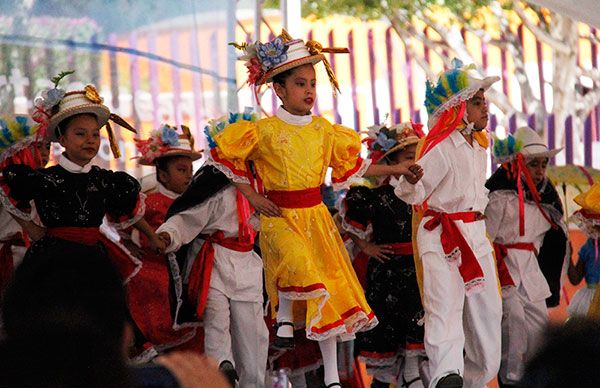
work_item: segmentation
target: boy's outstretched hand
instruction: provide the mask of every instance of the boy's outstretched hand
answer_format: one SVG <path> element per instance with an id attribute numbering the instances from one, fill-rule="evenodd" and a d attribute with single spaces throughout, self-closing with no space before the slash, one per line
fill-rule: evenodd
<path id="1" fill-rule="evenodd" d="M 421 166 L 417 164 L 413 164 L 408 167 L 410 174 L 406 174 L 404 175 L 407 181 L 412 184 L 416 184 L 423 176 L 423 170 Z"/>
<path id="2" fill-rule="evenodd" d="M 410 184 L 415 184 L 421 179 L 423 175 L 423 171 L 422 167 L 415 163 L 411 161 L 409 162 L 401 163 L 390 166 L 393 170 L 391 175 L 397 176 L 403 175 Z"/>

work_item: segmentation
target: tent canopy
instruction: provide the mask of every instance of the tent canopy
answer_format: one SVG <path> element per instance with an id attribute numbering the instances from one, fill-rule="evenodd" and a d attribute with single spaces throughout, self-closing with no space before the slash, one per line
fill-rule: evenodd
<path id="1" fill-rule="evenodd" d="M 546 7 L 558 13 L 569 16 L 574 19 L 588 24 L 596 28 L 600 28 L 600 12 L 598 12 L 598 0 L 528 0 L 530 3 Z"/>

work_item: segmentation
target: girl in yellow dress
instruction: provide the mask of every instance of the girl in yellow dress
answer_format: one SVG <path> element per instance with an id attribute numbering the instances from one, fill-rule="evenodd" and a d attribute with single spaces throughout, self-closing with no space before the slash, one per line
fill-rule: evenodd
<path id="1" fill-rule="evenodd" d="M 274 316 L 279 326 L 274 346 L 283 349 L 293 349 L 293 323 L 305 321 L 307 338 L 319 342 L 324 364 L 326 387 L 340 386 L 337 370 L 336 337 L 351 338 L 355 332 L 369 330 L 377 324 L 377 320 L 367 302 L 335 224 L 321 198 L 320 192 L 328 167 L 332 168 L 332 179 L 335 189 L 343 189 L 351 178 L 365 175 L 403 175 L 416 181 L 421 173 L 418 166 L 394 165 L 376 165 L 360 158 L 361 142 L 357 132 L 339 125 L 333 125 L 323 118 L 311 115 L 316 89 L 314 64 L 323 61 L 333 86 L 337 88 L 337 83 L 329 65 L 322 52 L 344 52 L 339 49 L 324 49 L 315 41 L 293 40 L 285 33 L 271 42 L 237 46 L 244 50 L 250 75 L 249 83 L 255 87 L 271 81 L 282 104 L 275 116 L 253 122 L 242 121 L 226 126 L 214 139 L 210 162 L 227 175 L 260 214 L 260 244 L 266 272 L 266 287 Z M 252 161 L 265 189 L 264 194 L 254 190 L 247 161 Z M 293 301 L 302 301 L 293 307 Z"/>

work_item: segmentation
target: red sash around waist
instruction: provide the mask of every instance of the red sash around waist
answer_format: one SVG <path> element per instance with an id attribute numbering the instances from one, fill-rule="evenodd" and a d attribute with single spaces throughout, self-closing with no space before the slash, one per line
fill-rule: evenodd
<path id="1" fill-rule="evenodd" d="M 57 238 L 86 245 L 95 245 L 100 241 L 101 237 L 101 233 L 99 227 L 53 227 L 47 229 L 46 235 Z"/>
<path id="2" fill-rule="evenodd" d="M 465 223 L 469 223 L 479 221 L 485 219 L 485 216 L 479 212 L 470 211 L 468 212 L 446 213 L 439 212 L 429 209 L 424 212 L 424 217 L 433 217 L 424 224 L 425 229 L 431 231 L 441 225 L 442 230 L 440 238 L 446 259 L 451 263 L 459 263 L 458 268 L 465 285 L 465 291 L 469 293 L 481 288 L 484 282 L 484 274 L 472 250 L 455 221 L 461 221 Z"/>
<path id="3" fill-rule="evenodd" d="M 499 280 L 502 287 L 510 286 L 514 286 L 515 284 L 506 265 L 505 260 L 507 256 L 509 249 L 524 250 L 533 252 L 537 256 L 538 252 L 533 243 L 529 243 L 521 242 L 522 243 L 504 244 L 494 243 L 494 248 L 496 255 L 496 264 L 497 264 Z"/>
<path id="4" fill-rule="evenodd" d="M 285 208 L 307 208 L 315 206 L 323 202 L 322 201 L 320 187 L 311 188 L 302 190 L 282 191 L 276 190 L 268 191 L 266 194 L 267 198 L 280 207 Z"/>
<path id="5" fill-rule="evenodd" d="M 197 319 L 202 319 L 203 313 L 206 305 L 210 284 L 210 280 L 215 256 L 214 243 L 229 249 L 240 252 L 249 252 L 253 250 L 253 244 L 246 242 L 240 242 L 238 237 L 233 237 L 225 238 L 223 231 L 218 231 L 211 235 L 203 235 L 202 237 L 205 241 L 192 266 L 188 283 L 188 288 L 187 293 L 188 299 L 192 305 L 195 305 L 196 315 Z"/>

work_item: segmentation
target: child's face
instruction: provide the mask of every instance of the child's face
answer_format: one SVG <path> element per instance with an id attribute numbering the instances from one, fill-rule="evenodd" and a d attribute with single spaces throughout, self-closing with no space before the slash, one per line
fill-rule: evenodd
<path id="1" fill-rule="evenodd" d="M 398 164 L 415 160 L 417 144 L 413 144 L 407 146 L 402 150 L 391 155 L 393 157 L 391 160 L 392 164 Z"/>
<path id="2" fill-rule="evenodd" d="M 474 123 L 475 130 L 482 130 L 486 128 L 488 123 L 488 113 L 486 100 L 483 89 L 481 89 L 470 99 L 467 102 L 466 110 L 468 123 Z"/>
<path id="3" fill-rule="evenodd" d="M 531 177 L 536 185 L 540 184 L 544 179 L 546 175 L 546 170 L 548 162 L 548 158 L 544 157 L 537 157 L 530 160 L 525 164 L 527 168 Z"/>
<path id="4" fill-rule="evenodd" d="M 169 190 L 181 195 L 187 188 L 192 180 L 193 172 L 192 159 L 183 155 L 179 157 L 175 157 L 168 162 L 166 171 L 161 169 L 159 172 L 160 182 Z"/>
<path id="5" fill-rule="evenodd" d="M 32 144 L 33 149 L 35 157 L 35 160 L 39 167 L 44 167 L 48 164 L 50 155 L 50 149 L 51 143 L 46 140 L 41 140 L 43 141 L 36 142 Z"/>
<path id="6" fill-rule="evenodd" d="M 83 114 L 75 117 L 67 124 L 66 128 L 61 128 L 62 134 L 59 138 L 59 142 L 65 149 L 65 153 L 69 160 L 81 166 L 88 164 L 97 154 L 100 146 L 100 129 L 96 117 L 88 114 Z"/>
<path id="7" fill-rule="evenodd" d="M 275 90 L 282 102 L 284 109 L 290 113 L 296 115 L 305 115 L 310 114 L 315 101 L 316 91 L 316 84 L 315 71 L 312 64 L 305 64 L 294 69 L 290 75 L 285 80 L 285 84 L 281 85 L 277 83 L 274 83 Z"/>

